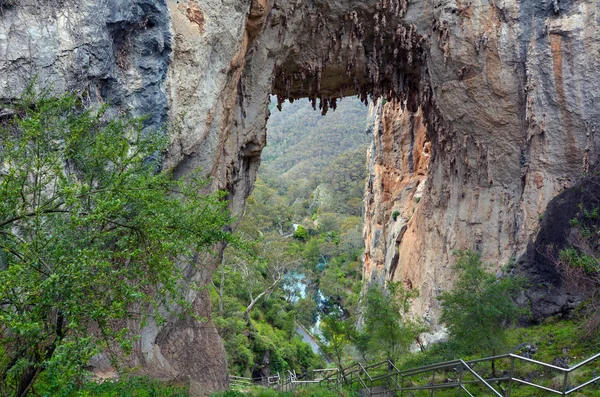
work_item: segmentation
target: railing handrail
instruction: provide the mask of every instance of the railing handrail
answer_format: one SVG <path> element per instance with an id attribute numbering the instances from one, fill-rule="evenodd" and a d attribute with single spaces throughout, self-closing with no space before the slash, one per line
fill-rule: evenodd
<path id="1" fill-rule="evenodd" d="M 569 372 L 577 369 L 599 358 L 600 358 L 600 353 L 597 354 L 589 358 L 584 360 L 577 364 L 568 368 L 568 370 Z"/>
<path id="2" fill-rule="evenodd" d="M 299 380 L 294 372 L 287 370 L 288 376 L 282 378 L 279 374 L 266 378 L 268 385 L 287 386 L 317 384 L 329 383 L 332 379 L 338 380 L 333 384 L 346 383 L 357 383 L 368 390 L 369 397 L 379 393 L 373 393 L 374 381 L 381 385 L 380 381 L 391 379 L 396 386 L 395 391 L 422 390 L 431 390 L 445 388 L 457 387 L 472 395 L 465 387 L 466 384 L 479 383 L 491 391 L 498 397 L 503 397 L 490 383 L 505 381 L 511 382 L 515 382 L 564 396 L 566 396 L 600 380 L 600 376 L 595 376 L 591 379 L 579 385 L 567 389 L 568 374 L 600 358 L 600 352 L 572 366 L 565 368 L 511 353 L 499 355 L 469 360 L 458 359 L 402 370 L 398 369 L 392 360 L 388 360 L 364 366 L 361 362 L 357 362 L 345 368 L 327 368 L 312 370 L 313 380 Z M 564 384 L 561 391 L 515 377 L 514 361 L 521 361 L 538 365 L 559 372 L 564 375 Z M 511 359 L 511 368 L 509 373 L 504 376 L 485 379 L 472 368 L 474 364 L 505 359 Z M 476 380 L 463 381 L 461 375 L 458 381 L 452 381 L 445 383 L 434 383 L 435 371 L 459 366 L 461 373 L 463 369 L 471 373 Z M 400 386 L 396 377 L 407 377 L 430 371 L 434 371 L 431 382 L 425 385 L 404 387 L 404 380 Z M 234 383 L 247 382 L 251 383 L 264 378 L 251 378 L 229 375 L 230 380 Z M 385 363 L 388 367 L 388 373 L 380 375 L 371 375 L 368 370 L 382 366 Z M 326 375 L 322 379 L 314 380 L 314 373 L 322 373 Z M 385 385 L 390 385 L 388 380 Z M 365 380 L 369 381 L 368 386 Z M 366 376 L 364 380 L 362 374 Z"/>
<path id="3" fill-rule="evenodd" d="M 387 360 L 388 362 L 392 367 L 394 369 L 398 372 L 400 372 L 400 371 L 391 360 Z"/>
<path id="4" fill-rule="evenodd" d="M 385 360 L 374 364 L 370 364 L 367 366 L 363 368 L 367 369 L 374 368 L 382 365 L 383 364 L 387 364 L 391 361 L 389 360 Z"/>
<path id="5" fill-rule="evenodd" d="M 363 366 L 360 362 L 358 363 L 357 363 L 359 367 L 362 371 L 363 372 L 367 375 L 368 379 L 371 381 L 373 380 L 371 376 L 370 376 L 368 372 Z"/>
<path id="6" fill-rule="evenodd" d="M 455 366 L 461 364 L 461 360 L 451 360 L 453 361 L 448 361 L 436 364 L 432 364 L 425 366 L 413 368 L 407 370 L 399 371 L 402 375 L 408 376 L 439 369 Z"/>
<path id="7" fill-rule="evenodd" d="M 484 379 L 476 372 L 465 362 L 462 360 L 460 360 L 463 365 L 467 370 L 490 390 L 497 396 L 500 397 L 504 397 L 499 393 Z"/>
<path id="8" fill-rule="evenodd" d="M 459 365 L 468 371 L 477 378 L 477 381 L 482 383 L 496 395 L 501 397 L 502 395 L 475 371 L 471 368 L 473 364 L 498 360 L 509 358 L 513 360 L 518 360 L 542 366 L 562 373 L 567 374 L 599 358 L 600 358 L 600 353 L 582 361 L 576 365 L 565 368 L 543 362 L 518 355 L 510 353 L 465 361 L 461 359 L 426 365 L 406 370 L 399 370 L 393 362 L 389 360 L 365 366 L 359 362 L 345 369 L 345 372 L 358 365 L 358 372 L 364 372 L 370 381 L 379 381 L 396 376 L 413 376 L 424 372 L 435 371 Z M 510 380 L 536 387 L 543 390 L 559 394 L 567 395 L 572 393 L 599 380 L 600 380 L 600 375 L 590 380 L 563 392 L 520 379 L 516 378 L 514 372 L 511 372 L 508 377 L 490 379 L 490 381 Z M 380 366 L 387 363 L 392 370 L 389 374 L 372 377 L 367 370 Z M 424 390 L 443 387 L 456 387 L 456 383 L 451 383 L 446 386 L 437 384 L 419 386 L 418 388 Z M 366 389 L 367 387 L 363 380 L 359 377 L 360 381 Z M 462 385 L 462 381 L 457 384 L 463 389 L 466 390 Z M 408 390 L 408 388 L 399 387 L 400 389 Z M 351 371 L 346 374 L 354 373 L 357 371 Z"/>

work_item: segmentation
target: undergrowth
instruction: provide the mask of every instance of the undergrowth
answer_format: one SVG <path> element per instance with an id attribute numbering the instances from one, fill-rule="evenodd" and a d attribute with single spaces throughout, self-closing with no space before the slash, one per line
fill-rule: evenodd
<path id="1" fill-rule="evenodd" d="M 549 319 L 543 324 L 531 327 L 510 329 L 508 333 L 508 341 L 513 353 L 527 356 L 535 360 L 560 366 L 565 365 L 573 366 L 600 351 L 599 341 L 580 339 L 579 334 L 580 325 L 577 321 Z M 125 377 L 119 380 L 87 383 L 77 395 L 81 397 L 190 397 L 186 388 L 142 377 Z M 478 358 L 464 354 L 460 347 L 446 342 L 433 345 L 426 351 L 409 355 L 397 365 L 405 369 L 460 358 L 466 360 Z M 211 397 L 340 397 L 338 390 L 330 390 L 324 387 L 310 387 L 289 392 L 280 392 L 273 389 L 258 387 L 252 387 L 242 390 L 230 390 L 212 395 Z M 519 362 L 515 367 L 517 377 L 529 381 L 534 381 L 548 387 L 560 389 L 565 378 L 558 372 L 545 369 L 532 363 Z M 572 388 L 600 374 L 600 360 L 573 372 L 569 375 L 568 386 Z M 511 397 L 531 397 L 546 396 L 550 393 L 513 383 L 511 390 Z M 459 375 L 456 371 L 435 372 L 435 384 L 455 381 Z M 600 397 L 600 382 L 587 387 L 572 395 L 579 396 Z M 432 373 L 405 379 L 405 386 L 428 384 L 432 379 Z M 499 377 L 511 367 L 509 360 L 496 361 L 496 370 Z M 478 373 L 486 377 L 491 376 L 491 369 L 488 363 L 473 366 Z M 474 382 L 466 387 L 477 396 L 491 395 Z M 37 395 L 45 397 L 56 396 L 50 384 L 35 391 Z M 438 397 L 455 396 L 458 391 L 454 388 L 436 390 L 434 395 Z M 429 396 L 429 391 L 404 392 L 404 395 L 414 397 Z M 352 397 L 358 395 L 357 391 L 341 390 L 341 394 L 346 397 Z M 471 376 L 464 375 L 463 380 L 476 380 Z M 507 382 L 502 382 L 502 388 L 507 389 Z"/>
<path id="2" fill-rule="evenodd" d="M 83 384 L 81 388 L 70 390 L 63 384 L 48 383 L 42 382 L 36 387 L 34 391 L 36 396 L 45 397 L 149 397 L 189 397 L 188 388 L 180 385 L 174 385 L 161 381 L 145 377 L 135 376 L 127 376 L 117 380 L 106 380 L 102 382 L 93 381 L 89 381 Z"/>
<path id="3" fill-rule="evenodd" d="M 508 344 L 511 348 L 508 352 L 560 367 L 573 366 L 599 352 L 600 345 L 598 340 L 581 338 L 581 323 L 573 320 L 560 320 L 551 317 L 542 324 L 536 326 L 510 329 L 507 334 Z M 432 346 L 426 351 L 407 356 L 400 365 L 401 369 L 405 369 L 462 358 L 467 361 L 481 356 L 466 354 L 464 347 L 446 341 Z M 520 379 L 558 390 L 563 389 L 564 375 L 560 371 L 549 369 L 531 362 L 515 360 L 515 376 Z M 573 388 L 594 378 L 600 374 L 600 359 L 570 373 L 567 382 L 567 389 Z M 513 382 L 510 395 L 514 397 L 533 397 L 550 395 L 551 393 Z M 495 360 L 495 376 L 500 377 L 504 376 L 509 372 L 511 364 L 510 359 Z M 436 383 L 456 381 L 459 375 L 458 371 L 438 371 L 436 375 Z M 600 396 L 600 381 L 572 394 L 578 396 Z M 473 364 L 473 369 L 485 378 L 493 377 L 491 362 Z M 422 385 L 432 381 L 432 372 L 406 379 L 408 385 Z M 462 379 L 475 382 L 467 387 L 473 395 L 488 395 L 471 374 Z M 454 396 L 457 392 L 455 388 L 435 391 L 435 396 Z M 429 395 L 427 393 L 415 392 L 414 397 Z M 509 382 L 501 382 L 501 388 L 506 390 Z"/>

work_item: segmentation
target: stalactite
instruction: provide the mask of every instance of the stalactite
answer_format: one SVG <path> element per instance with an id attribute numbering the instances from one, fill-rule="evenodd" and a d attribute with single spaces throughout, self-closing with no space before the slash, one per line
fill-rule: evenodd
<path id="1" fill-rule="evenodd" d="M 363 10 L 354 10 L 344 15 L 337 21 L 330 21 L 321 11 L 312 8 L 304 10 L 312 40 L 318 41 L 324 50 L 311 53 L 300 62 L 294 61 L 282 62 L 277 75 L 286 79 L 277 83 L 278 93 L 287 97 L 309 97 L 315 109 L 317 99 L 322 114 L 336 107 L 336 99 L 344 96 L 347 90 L 354 94 L 358 94 L 363 102 L 367 103 L 369 97 L 376 98 L 383 97 L 389 100 L 397 100 L 403 107 L 406 102 L 410 108 L 421 99 L 421 81 L 426 60 L 423 48 L 427 39 L 417 35 L 415 27 L 401 23 L 398 16 L 406 12 L 407 0 L 382 0 L 376 3 L 375 12 L 369 13 Z M 438 32 L 439 37 L 443 39 L 449 35 L 446 30 Z M 342 74 L 333 80 L 329 76 Z M 397 28 L 390 30 L 389 28 L 393 23 Z M 445 26 L 438 23 L 438 28 Z"/>

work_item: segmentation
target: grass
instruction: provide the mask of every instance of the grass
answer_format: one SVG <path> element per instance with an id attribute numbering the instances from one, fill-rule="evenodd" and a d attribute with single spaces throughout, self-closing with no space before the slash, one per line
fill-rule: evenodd
<path id="1" fill-rule="evenodd" d="M 115 380 L 107 380 L 101 383 L 90 381 L 84 384 L 79 388 L 74 388 L 67 382 L 64 384 L 55 384 L 43 383 L 37 384 L 33 395 L 43 397 L 140 397 L 190 397 L 187 388 L 179 385 L 171 385 L 167 383 L 145 377 L 135 376 L 130 376 Z"/>
<path id="2" fill-rule="evenodd" d="M 573 365 L 587 358 L 600 350 L 600 345 L 599 341 L 587 340 L 583 339 L 579 333 L 581 324 L 572 320 L 559 320 L 552 318 L 548 318 L 543 324 L 532 327 L 522 328 L 517 328 L 509 332 L 508 337 L 509 345 L 518 346 L 525 343 L 534 345 L 537 349 L 534 358 L 539 361 L 550 362 L 557 358 L 561 358 L 567 361 L 569 365 Z"/>
<path id="3" fill-rule="evenodd" d="M 600 341 L 581 338 L 580 324 L 572 320 L 560 320 L 552 318 L 537 326 L 511 329 L 507 334 L 507 352 L 521 354 L 528 352 L 532 359 L 557 366 L 564 364 L 572 366 L 600 352 Z M 468 360 L 480 357 L 467 354 L 458 346 L 451 343 L 443 343 L 431 347 L 428 351 L 409 356 L 400 364 L 404 369 L 461 358 Z M 563 388 L 564 376 L 561 371 L 554 370 L 529 362 L 515 360 L 515 373 L 517 378 L 534 382 L 543 386 L 559 390 Z M 600 375 L 600 359 L 570 373 L 568 377 L 568 389 L 572 388 Z M 551 393 L 513 382 L 511 389 L 511 397 L 537 396 L 547 396 Z M 588 386 L 572 395 L 583 396 L 600 397 L 600 381 L 593 385 Z M 436 384 L 453 380 L 459 376 L 451 371 L 436 372 Z M 510 359 L 496 360 L 496 374 L 500 376 L 510 370 Z M 491 364 L 487 362 L 477 364 L 472 368 L 484 377 L 491 377 Z M 415 384 L 423 385 L 431 382 L 431 372 L 413 377 L 409 380 Z M 475 395 L 486 395 L 485 388 L 473 383 L 467 387 Z M 433 395 L 442 397 L 456 395 L 456 388 L 436 391 Z M 425 393 L 415 392 L 413 396 L 428 395 Z M 471 375 L 462 379 L 474 380 Z M 508 382 L 503 382 L 501 387 L 506 388 Z"/>
<path id="4" fill-rule="evenodd" d="M 176 385 L 170 385 L 160 381 L 151 379 L 144 377 L 130 377 L 116 381 L 105 381 L 101 383 L 87 383 L 80 396 L 91 397 L 185 397 L 189 396 L 187 388 Z"/>

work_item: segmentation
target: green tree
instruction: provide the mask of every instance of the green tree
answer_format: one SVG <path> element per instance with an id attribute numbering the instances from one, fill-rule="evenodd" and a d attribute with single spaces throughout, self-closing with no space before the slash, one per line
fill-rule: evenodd
<path id="1" fill-rule="evenodd" d="M 183 286 L 182 269 L 201 266 L 202 255 L 217 243 L 233 239 L 224 229 L 231 221 L 221 194 L 202 195 L 198 192 L 206 188 L 206 181 L 195 174 L 184 180 L 174 180 L 169 172 L 159 172 L 159 159 L 166 146 L 165 133 L 142 134 L 143 120 L 123 118 L 109 120 L 103 109 L 96 111 L 82 109 L 78 100 L 69 95 L 58 98 L 28 94 L 15 106 L 13 118 L 0 124 L 0 251 L 0 382 L 0 395 L 21 397 L 29 394 L 40 378 L 59 386 L 51 394 L 55 396 L 66 395 L 76 387 L 90 358 L 100 351 L 127 353 L 132 347 L 133 338 L 123 320 L 135 317 L 143 323 L 150 315 L 160 325 L 165 309 L 190 314 L 190 306 L 183 299 Z"/>
<path id="2" fill-rule="evenodd" d="M 356 311 L 360 289 L 360 257 L 362 246 L 362 198 L 366 173 L 364 155 L 368 138 L 364 133 L 364 105 L 358 100 L 348 98 L 336 111 L 324 118 L 305 101 L 297 101 L 280 112 L 274 111 L 269 120 L 269 144 L 261 154 L 262 162 L 254 189 L 247 201 L 246 210 L 238 228 L 238 235 L 252 242 L 253 259 L 226 251 L 223 266 L 215 273 L 213 295 L 215 312 L 213 318 L 225 343 L 231 369 L 237 374 L 267 374 L 265 362 L 270 361 L 270 370 L 291 369 L 302 372 L 311 366 L 320 365 L 313 354 L 301 353 L 312 348 L 295 337 L 297 321 L 308 327 L 314 325 L 318 314 L 338 314 L 343 318 L 350 318 Z"/>
<path id="3" fill-rule="evenodd" d="M 505 339 L 506 329 L 525 313 L 513 300 L 522 287 L 524 281 L 516 277 L 506 277 L 498 278 L 493 274 L 486 271 L 479 254 L 469 251 L 456 252 L 458 260 L 455 266 L 457 277 L 452 291 L 443 292 L 439 298 L 442 308 L 441 321 L 446 324 L 451 341 L 461 347 L 463 351 L 475 352 L 481 354 L 496 354 L 505 348 L 506 343 Z"/>
<path id="4" fill-rule="evenodd" d="M 350 345 L 352 340 L 352 336 L 354 332 L 354 323 L 352 319 L 342 317 L 341 313 L 332 313 L 322 318 L 321 331 L 321 342 L 320 347 L 321 351 L 335 363 L 338 368 L 342 371 L 341 376 L 345 376 L 343 369 L 346 365 L 349 358 L 347 349 Z"/>
<path id="5" fill-rule="evenodd" d="M 389 282 L 385 290 L 376 285 L 372 285 L 368 290 L 365 296 L 365 307 L 364 311 L 365 331 L 369 336 L 371 351 L 393 361 L 397 360 L 402 354 L 406 353 L 419 334 L 426 330 L 420 322 L 410 319 L 408 315 L 411 301 L 418 295 L 416 290 L 405 289 L 400 283 Z"/>
<path id="6" fill-rule="evenodd" d="M 308 238 L 308 233 L 305 227 L 301 225 L 298 225 L 295 232 L 294 231 L 293 237 L 297 239 L 302 241 L 306 241 Z"/>

